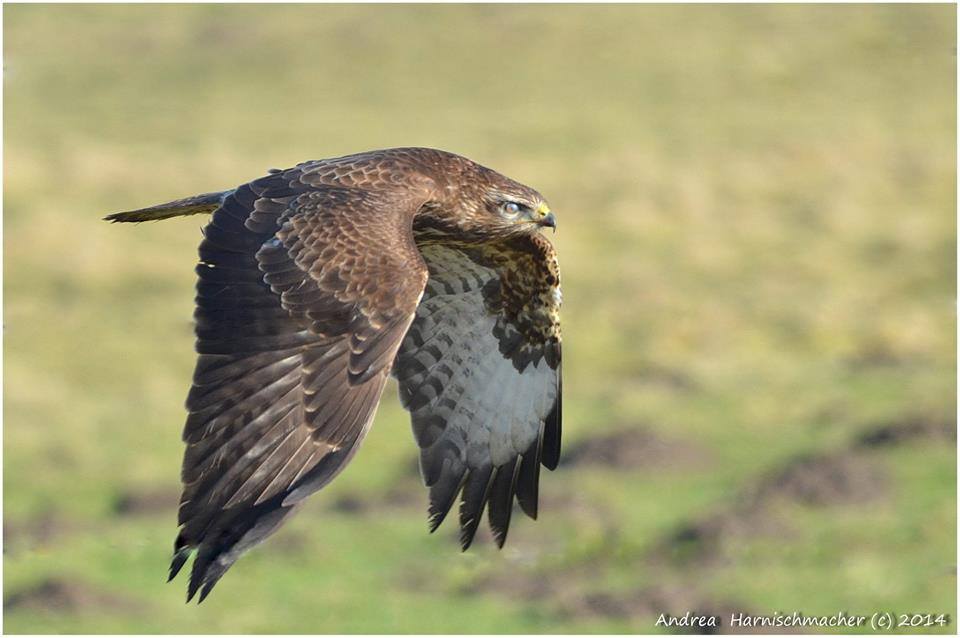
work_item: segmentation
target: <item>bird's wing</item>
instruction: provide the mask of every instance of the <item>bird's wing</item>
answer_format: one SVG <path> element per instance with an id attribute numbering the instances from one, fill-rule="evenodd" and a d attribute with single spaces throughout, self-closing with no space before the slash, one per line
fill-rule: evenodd
<path id="1" fill-rule="evenodd" d="M 412 216 L 422 202 L 405 190 L 367 190 L 311 184 L 301 170 L 293 170 L 259 179 L 228 194 L 213 216 L 201 244 L 195 318 L 199 357 L 187 403 L 189 414 L 183 434 L 187 446 L 182 473 L 184 488 L 179 514 L 180 529 L 170 578 L 178 572 L 194 547 L 198 549 L 189 586 L 189 598 L 201 587 L 201 600 L 242 552 L 269 535 L 303 498 L 327 484 L 351 458 L 370 425 L 395 354 L 410 323 L 428 274 L 412 238 Z"/>
<path id="2" fill-rule="evenodd" d="M 421 245 L 421 252 L 429 268 L 429 281 L 412 325 L 401 346 L 394 369 L 403 405 L 411 412 L 414 433 L 421 450 L 420 461 L 423 478 L 430 491 L 430 530 L 436 530 L 460 493 L 461 544 L 465 550 L 472 541 L 485 505 L 489 502 L 488 519 L 496 541 L 500 547 L 505 541 L 515 495 L 523 511 L 536 518 L 540 464 L 554 470 L 559 458 L 561 423 L 561 354 L 558 315 L 560 304 L 559 274 L 554 249 L 544 237 L 538 234 L 480 246 Z"/>

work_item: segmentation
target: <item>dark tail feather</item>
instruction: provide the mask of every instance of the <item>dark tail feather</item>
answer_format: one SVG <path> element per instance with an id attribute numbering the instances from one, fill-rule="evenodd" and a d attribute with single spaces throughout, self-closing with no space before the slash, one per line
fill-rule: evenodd
<path id="1" fill-rule="evenodd" d="M 223 198 L 232 191 L 223 192 L 207 193 L 137 210 L 115 213 L 102 218 L 106 221 L 115 222 L 132 222 L 155 221 L 180 216 L 212 213 L 219 207 Z"/>

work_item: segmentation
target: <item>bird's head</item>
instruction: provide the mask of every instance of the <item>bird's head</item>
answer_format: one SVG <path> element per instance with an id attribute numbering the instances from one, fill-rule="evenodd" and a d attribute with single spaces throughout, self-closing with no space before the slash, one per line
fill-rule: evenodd
<path id="1" fill-rule="evenodd" d="M 505 189 L 495 187 L 487 190 L 483 199 L 483 209 L 489 224 L 509 234 L 531 233 L 543 228 L 556 229 L 556 218 L 540 194 L 534 190 L 519 184 L 514 184 L 515 188 Z"/>
<path id="2" fill-rule="evenodd" d="M 462 241 L 475 242 L 495 241 L 521 235 L 531 235 L 544 228 L 556 229 L 557 220 L 542 195 L 535 190 L 466 158 L 441 151 L 419 148 L 422 174 L 426 175 L 426 181 L 432 188 L 433 198 L 422 206 L 414 221 L 414 229 L 420 236 L 433 235 L 452 237 Z"/>
<path id="3" fill-rule="evenodd" d="M 556 229 L 557 223 L 555 216 L 541 194 L 535 190 L 479 165 L 473 165 L 472 176 L 457 189 L 456 205 L 458 218 L 457 223 L 463 231 L 480 233 L 489 238 L 500 238 L 535 233 L 544 228 Z"/>

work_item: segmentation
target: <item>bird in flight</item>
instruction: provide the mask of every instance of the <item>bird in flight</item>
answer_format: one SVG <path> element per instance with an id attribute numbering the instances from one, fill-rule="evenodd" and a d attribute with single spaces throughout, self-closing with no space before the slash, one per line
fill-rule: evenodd
<path id="1" fill-rule="evenodd" d="M 503 547 L 515 499 L 524 513 L 536 519 L 540 464 L 554 470 L 559 460 L 561 428 L 561 336 L 558 315 L 561 299 L 557 254 L 540 229 L 557 227 L 555 218 L 540 193 L 461 156 L 434 149 L 399 148 L 307 162 L 265 176 L 231 190 L 200 195 L 104 218 L 113 222 L 137 222 L 212 213 L 199 249 L 195 321 L 197 361 L 186 404 L 189 414 L 182 434 L 186 446 L 171 581 L 195 551 L 187 598 L 202 601 L 240 555 L 272 534 L 312 494 L 328 484 L 349 463 L 369 429 L 389 374 L 396 376 L 402 405 L 410 412 L 423 481 L 429 489 L 429 530 L 438 527 L 459 496 L 460 543 L 465 551 L 471 544 L 485 507 L 495 542 Z"/>

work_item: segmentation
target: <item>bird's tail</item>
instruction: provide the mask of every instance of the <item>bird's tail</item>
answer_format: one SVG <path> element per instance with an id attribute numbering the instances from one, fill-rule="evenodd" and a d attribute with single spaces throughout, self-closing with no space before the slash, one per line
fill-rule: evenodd
<path id="1" fill-rule="evenodd" d="M 117 222 L 132 222 L 155 221 L 180 216 L 212 213 L 219 207 L 224 197 L 233 191 L 223 191 L 203 194 L 137 210 L 115 213 L 104 217 L 104 221 Z"/>

